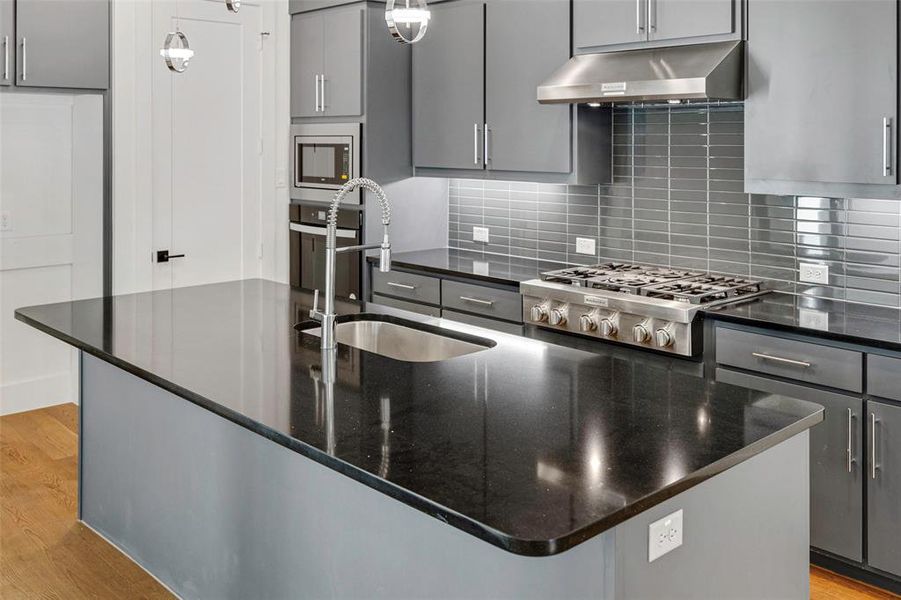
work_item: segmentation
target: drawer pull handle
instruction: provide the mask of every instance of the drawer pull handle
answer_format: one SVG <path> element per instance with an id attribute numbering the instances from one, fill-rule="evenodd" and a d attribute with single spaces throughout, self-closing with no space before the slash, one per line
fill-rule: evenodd
<path id="1" fill-rule="evenodd" d="M 471 297 L 464 296 L 460 296 L 460 300 L 464 301 L 478 304 L 486 306 L 493 306 L 494 301 L 485 300 Z"/>
<path id="2" fill-rule="evenodd" d="M 396 282 L 392 282 L 388 281 L 386 285 L 407 290 L 416 290 L 416 285 L 405 284 Z"/>
<path id="3" fill-rule="evenodd" d="M 853 472 L 852 471 L 852 467 L 853 459 L 852 454 L 852 450 L 853 428 L 852 430 L 853 413 L 851 408 L 847 408 L 848 416 L 848 427 L 847 450 L 847 468 L 849 473 Z"/>
<path id="4" fill-rule="evenodd" d="M 779 357 L 755 352 L 751 352 L 752 356 L 763 360 L 767 360 L 775 362 L 808 368 L 812 366 L 812 363 L 804 361 L 797 360 Z"/>

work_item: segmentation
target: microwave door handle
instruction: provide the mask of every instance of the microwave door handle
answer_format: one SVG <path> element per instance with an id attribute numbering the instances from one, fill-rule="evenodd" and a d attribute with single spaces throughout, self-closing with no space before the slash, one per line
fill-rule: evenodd
<path id="1" fill-rule="evenodd" d="M 327 227 L 311 226 L 292 222 L 289 226 L 290 231 L 325 237 L 327 234 Z M 342 229 L 338 228 L 336 232 L 338 238 L 352 239 L 356 239 L 358 232 L 352 229 Z"/>

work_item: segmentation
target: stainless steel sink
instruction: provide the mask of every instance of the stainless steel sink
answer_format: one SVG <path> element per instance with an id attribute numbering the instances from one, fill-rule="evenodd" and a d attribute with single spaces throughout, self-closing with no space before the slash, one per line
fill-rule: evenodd
<path id="1" fill-rule="evenodd" d="M 382 320 L 356 320 L 336 324 L 336 339 L 339 343 L 398 360 L 412 362 L 429 362 L 445 360 L 485 350 L 495 344 L 490 340 L 467 336 L 471 341 Z M 305 330 L 308 334 L 320 336 L 321 329 L 317 328 Z"/>

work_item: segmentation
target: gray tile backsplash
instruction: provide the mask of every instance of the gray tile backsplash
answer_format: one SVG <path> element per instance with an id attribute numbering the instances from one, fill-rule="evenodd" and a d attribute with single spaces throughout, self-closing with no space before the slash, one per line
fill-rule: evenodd
<path id="1" fill-rule="evenodd" d="M 613 121 L 614 177 L 611 185 L 583 186 L 453 179 L 449 184 L 449 246 L 570 263 L 590 264 L 606 260 L 634 261 L 770 279 L 776 288 L 793 293 L 898 307 L 901 300 L 901 201 L 754 195 L 743 193 L 743 107 L 739 104 L 705 106 L 616 108 Z M 797 281 L 800 262 L 819 262 L 829 265 L 829 285 L 814 285 Z M 595 255 L 576 254 L 576 237 L 595 239 Z M 472 242 L 472 226 L 489 227 L 489 243 Z"/>

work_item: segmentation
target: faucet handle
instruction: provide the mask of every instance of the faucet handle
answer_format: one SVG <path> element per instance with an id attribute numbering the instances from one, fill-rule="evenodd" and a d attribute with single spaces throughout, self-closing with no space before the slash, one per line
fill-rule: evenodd
<path id="1" fill-rule="evenodd" d="M 314 289 L 313 307 L 309 312 L 309 316 L 313 319 L 317 321 L 321 321 L 322 315 L 318 308 L 319 302 L 319 289 Z"/>

